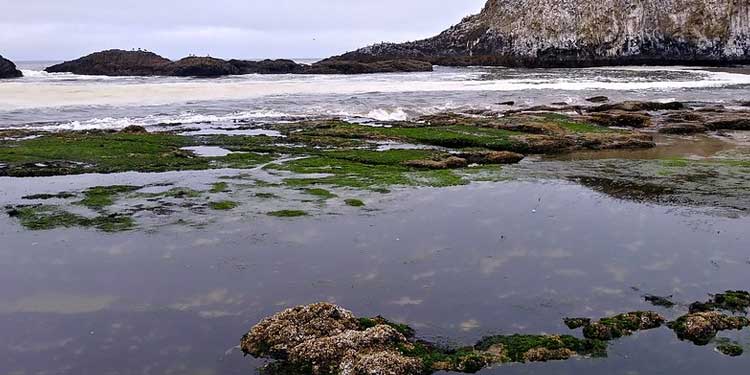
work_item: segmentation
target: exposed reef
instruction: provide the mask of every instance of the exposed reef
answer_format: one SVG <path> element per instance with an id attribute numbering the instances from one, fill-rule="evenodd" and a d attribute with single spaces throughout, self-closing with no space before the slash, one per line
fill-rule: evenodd
<path id="1" fill-rule="evenodd" d="M 693 65 L 719 65 L 747 63 L 750 59 L 750 6 L 747 2 L 726 0 L 708 2 L 700 0 L 608 0 L 604 1 L 578 0 L 563 1 L 489 0 L 480 14 L 464 18 L 460 23 L 432 38 L 399 44 L 385 43 L 370 46 L 329 59 L 367 62 L 398 59 L 421 60 L 440 65 L 485 65 L 539 67 L 580 67 L 614 65 L 661 65 L 670 64 Z"/>
<path id="2" fill-rule="evenodd" d="M 108 50 L 95 53 L 70 61 L 47 67 L 45 71 L 51 73 L 72 73 L 82 75 L 126 76 L 171 76 L 194 77 L 214 77 L 249 74 L 353 74 L 431 71 L 433 65 L 425 61 L 411 60 L 397 60 L 370 62 L 348 61 L 323 62 L 310 65 L 300 64 L 290 60 L 265 60 L 261 61 L 225 60 L 216 58 L 191 56 L 173 62 L 152 52 L 140 51 Z"/>
<path id="3" fill-rule="evenodd" d="M 0 55 L 0 79 L 18 78 L 23 76 L 22 71 L 18 70 L 15 64 L 11 61 L 4 58 Z"/>
<path id="4" fill-rule="evenodd" d="M 641 331 L 661 328 L 667 319 L 652 311 L 636 311 L 603 318 L 595 322 L 588 318 L 568 318 L 564 321 L 571 329 L 584 328 L 584 339 L 568 335 L 501 335 L 485 337 L 473 346 L 447 347 L 434 344 L 417 338 L 413 329 L 403 324 L 393 323 L 382 317 L 370 318 L 357 318 L 352 312 L 326 302 L 288 309 L 261 321 L 242 337 L 240 346 L 245 355 L 276 360 L 265 369 L 272 374 L 345 374 L 422 375 L 442 371 L 474 373 L 488 367 L 509 363 L 522 363 L 566 360 L 576 357 L 599 357 L 607 355 L 607 342 Z M 727 316 L 717 312 L 705 313 L 689 313 L 668 324 L 681 339 L 687 339 L 698 345 L 705 345 L 714 340 L 718 331 L 748 327 L 747 318 Z M 728 356 L 743 355 L 744 348 L 739 344 L 722 339 L 715 342 L 717 351 Z"/>

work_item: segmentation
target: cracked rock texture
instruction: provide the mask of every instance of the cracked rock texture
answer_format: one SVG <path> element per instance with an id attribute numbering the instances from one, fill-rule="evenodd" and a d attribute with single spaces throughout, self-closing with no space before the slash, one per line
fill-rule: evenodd
<path id="1" fill-rule="evenodd" d="M 747 63 L 750 50 L 750 3 L 746 0 L 489 0 L 480 14 L 464 18 L 460 23 L 432 38 L 400 44 L 387 43 L 370 46 L 331 59 L 367 61 L 402 59 L 422 60 L 441 65 L 490 65 L 548 67 L 574 67 L 640 64 L 682 64 L 719 65 L 737 63 Z"/>

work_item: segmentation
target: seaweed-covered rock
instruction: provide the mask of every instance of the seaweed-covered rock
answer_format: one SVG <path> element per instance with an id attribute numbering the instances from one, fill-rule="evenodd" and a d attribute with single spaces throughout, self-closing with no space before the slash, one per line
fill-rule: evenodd
<path id="1" fill-rule="evenodd" d="M 522 154 L 506 151 L 485 151 L 487 152 L 477 151 L 478 152 L 460 153 L 455 156 L 464 159 L 473 164 L 516 164 L 526 157 Z"/>
<path id="2" fill-rule="evenodd" d="M 626 313 L 601 319 L 585 326 L 583 330 L 584 338 L 607 341 L 630 335 L 636 331 L 653 329 L 661 326 L 665 323 L 665 319 L 655 312 L 647 311 L 641 311 Z"/>
<path id="3" fill-rule="evenodd" d="M 12 62 L 0 56 L 0 79 L 13 78 L 18 78 L 23 76 L 22 72 L 17 69 L 16 65 Z"/>
<path id="4" fill-rule="evenodd" d="M 703 133 L 707 130 L 705 126 L 700 124 L 692 123 L 670 123 L 658 129 L 659 133 L 666 134 L 687 135 L 692 134 Z"/>
<path id="5" fill-rule="evenodd" d="M 130 125 L 120 130 L 120 133 L 127 134 L 147 134 L 148 132 L 145 127 L 137 125 Z"/>
<path id="6" fill-rule="evenodd" d="M 740 345 L 736 343 L 723 343 L 717 346 L 718 351 L 723 354 L 732 357 L 736 357 L 741 356 L 744 352 L 744 348 Z"/>
<path id="7" fill-rule="evenodd" d="M 300 306 L 286 310 L 262 321 L 251 329 L 251 331 L 242 338 L 241 348 L 244 353 L 259 357 L 268 357 L 282 359 L 287 357 L 291 349 L 309 340 L 338 335 L 349 330 L 355 330 L 359 328 L 359 322 L 351 312 L 340 307 L 327 303 L 319 303 L 305 306 Z"/>
<path id="8" fill-rule="evenodd" d="M 729 316 L 716 311 L 709 311 L 707 312 L 699 312 L 687 314 L 668 324 L 669 328 L 673 330 L 681 340 L 687 340 L 692 342 L 697 345 L 706 345 L 715 338 L 719 331 L 732 330 L 739 330 L 744 328 L 750 326 L 750 320 L 744 317 Z"/>
<path id="9" fill-rule="evenodd" d="M 644 298 L 645 301 L 650 303 L 655 306 L 658 306 L 668 308 L 674 307 L 675 303 L 671 301 L 672 296 L 665 297 L 661 296 L 651 295 L 645 295 Z"/>
<path id="10" fill-rule="evenodd" d="M 746 291 L 728 291 L 714 295 L 709 301 L 703 302 L 696 302 L 690 305 L 690 313 L 701 312 L 705 312 L 717 310 L 721 310 L 735 312 L 747 312 L 750 307 L 750 293 Z"/>
<path id="11" fill-rule="evenodd" d="M 430 159 L 409 160 L 404 162 L 403 165 L 414 168 L 423 169 L 447 169 L 460 168 L 468 166 L 467 160 L 460 157 L 451 156 L 443 159 L 434 160 Z"/>
<path id="12" fill-rule="evenodd" d="M 406 338 L 394 329 L 386 325 L 380 325 L 363 331 L 349 330 L 337 335 L 308 340 L 292 348 L 289 352 L 289 361 L 311 368 L 313 374 L 387 374 L 390 370 L 399 369 L 398 374 L 416 374 L 422 371 L 422 363 L 418 359 L 402 357 L 396 350 L 400 345 L 408 344 Z M 388 366 L 384 368 L 367 367 L 366 364 L 373 365 Z M 389 363 L 383 359 L 390 359 L 394 363 Z"/>
<path id="13" fill-rule="evenodd" d="M 589 318 L 565 318 L 564 321 L 565 325 L 570 329 L 576 329 L 587 326 L 591 324 L 591 319 Z"/>
<path id="14" fill-rule="evenodd" d="M 590 121 L 596 124 L 609 127 L 622 127 L 643 128 L 651 125 L 651 119 L 649 115 L 638 113 L 633 113 L 622 111 L 614 111 L 610 112 L 596 113 L 589 117 Z"/>
<path id="15" fill-rule="evenodd" d="M 606 112 L 613 111 L 632 112 L 655 111 L 684 110 L 686 107 L 682 102 L 655 102 L 633 101 L 625 101 L 620 103 L 604 104 L 588 108 L 588 112 Z"/>
<path id="16" fill-rule="evenodd" d="M 410 345 L 406 337 L 390 325 L 381 324 L 365 329 L 357 318 L 349 311 L 328 303 L 315 304 L 288 309 L 261 322 L 242 338 L 241 347 L 244 353 L 259 357 L 273 358 L 286 361 L 301 372 L 313 374 L 368 375 L 420 375 L 424 369 L 422 361 L 417 358 L 409 358 L 398 352 L 401 347 Z"/>

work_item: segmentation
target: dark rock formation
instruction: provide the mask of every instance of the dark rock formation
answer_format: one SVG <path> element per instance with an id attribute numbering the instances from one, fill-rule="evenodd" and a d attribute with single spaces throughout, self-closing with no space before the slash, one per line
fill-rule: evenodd
<path id="1" fill-rule="evenodd" d="M 17 69 L 15 64 L 9 60 L 6 59 L 0 56 L 0 79 L 13 78 L 17 78 L 22 77 L 22 72 Z"/>
<path id="2" fill-rule="evenodd" d="M 299 64 L 291 60 L 286 60 L 282 59 L 276 60 L 249 61 L 245 60 L 237 60 L 233 59 L 228 62 L 236 67 L 240 73 L 237 74 L 280 74 L 303 73 L 306 67 L 305 65 Z"/>
<path id="3" fill-rule="evenodd" d="M 342 60 L 331 61 L 327 60 L 311 65 L 305 72 L 311 74 L 355 74 L 378 73 L 401 72 L 415 72 L 432 71 L 433 68 L 431 63 L 424 61 L 404 59 L 402 60 L 391 60 L 367 62 L 348 61 Z"/>
<path id="4" fill-rule="evenodd" d="M 429 62 L 408 60 L 365 62 L 349 61 L 322 62 L 310 65 L 300 64 L 290 60 L 268 60 L 258 61 L 232 60 L 228 61 L 216 58 L 191 56 L 174 62 L 151 52 L 138 51 L 109 50 L 92 54 L 79 59 L 62 63 L 46 68 L 45 71 L 52 73 L 66 72 L 83 75 L 126 76 L 172 76 L 195 77 L 215 77 L 245 74 L 352 74 L 431 71 L 433 66 Z"/>
<path id="5" fill-rule="evenodd" d="M 137 51 L 108 50 L 91 54 L 76 60 L 66 62 L 46 68 L 45 71 L 51 73 L 61 73 L 66 72 L 83 75 L 126 76 L 143 76 L 160 75 L 165 67 L 173 62 L 151 52 Z"/>
<path id="6" fill-rule="evenodd" d="M 160 75 L 187 77 L 215 77 L 239 74 L 239 69 L 229 62 L 219 59 L 208 57 L 187 57 L 164 66 L 162 71 L 160 71 Z"/>
<path id="7" fill-rule="evenodd" d="M 465 18 L 461 22 L 433 38 L 400 44 L 386 43 L 371 46 L 330 59 L 367 62 L 398 59 L 422 60 L 441 65 L 485 65 L 547 67 L 577 67 L 611 65 L 682 64 L 719 65 L 750 62 L 750 5 L 747 1 L 727 0 L 705 1 L 701 0 L 489 0 L 480 14 Z"/>

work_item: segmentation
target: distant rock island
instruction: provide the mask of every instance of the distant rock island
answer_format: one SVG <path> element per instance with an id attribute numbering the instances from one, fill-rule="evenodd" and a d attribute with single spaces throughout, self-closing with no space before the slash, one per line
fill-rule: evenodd
<path id="1" fill-rule="evenodd" d="M 12 62 L 0 56 L 0 79 L 15 78 L 22 77 L 22 72 L 17 69 L 16 65 Z"/>
<path id="2" fill-rule="evenodd" d="M 744 0 L 489 0 L 480 14 L 465 18 L 458 24 L 432 38 L 400 44 L 387 43 L 370 46 L 326 60 L 371 62 L 384 60 L 405 59 L 427 61 L 434 64 L 458 66 L 473 65 L 485 65 L 519 67 L 582 67 L 616 65 L 720 65 L 750 63 L 750 1 Z"/>
<path id="3" fill-rule="evenodd" d="M 125 76 L 173 76 L 196 77 L 213 77 L 248 74 L 348 74 L 431 71 L 433 65 L 427 61 L 405 59 L 391 60 L 382 60 L 367 62 L 338 60 L 322 62 L 309 65 L 297 63 L 291 60 L 266 60 L 260 61 L 234 60 L 225 60 L 209 57 L 187 57 L 177 61 L 171 61 L 152 52 L 142 51 L 128 51 L 115 49 L 91 54 L 73 61 L 69 61 L 46 68 L 45 71 L 51 73 L 60 73 L 65 72 L 84 75 Z"/>
<path id="4" fill-rule="evenodd" d="M 462 66 L 475 65 L 519 67 L 579 67 L 633 65 L 729 65 L 750 63 L 750 0 L 489 0 L 480 14 L 464 18 L 460 23 L 432 38 L 406 43 L 385 43 L 374 45 L 308 65 L 288 60 L 244 61 L 191 56 L 174 62 L 151 52 L 115 50 L 99 52 L 47 68 L 46 72 L 67 72 L 86 75 L 129 76 L 179 76 L 212 77 L 246 74 L 350 74 L 431 71 L 434 65 Z M 1 75 L 13 70 L 4 60 L 0 66 Z"/>

